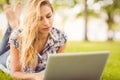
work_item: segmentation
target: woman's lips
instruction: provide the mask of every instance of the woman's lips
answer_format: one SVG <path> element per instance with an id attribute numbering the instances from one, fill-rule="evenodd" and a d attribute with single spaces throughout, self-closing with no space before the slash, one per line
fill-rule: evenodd
<path id="1" fill-rule="evenodd" d="M 45 31 L 49 31 L 51 27 L 46 27 L 42 29 Z"/>

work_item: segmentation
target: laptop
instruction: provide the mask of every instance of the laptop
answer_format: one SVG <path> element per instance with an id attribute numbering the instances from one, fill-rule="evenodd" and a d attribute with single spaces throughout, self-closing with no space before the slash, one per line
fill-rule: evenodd
<path id="1" fill-rule="evenodd" d="M 55 55 L 57 54 L 53 54 L 49 56 L 45 72 L 45 77 L 44 75 L 45 80 L 100 80 L 106 64 L 110 53 L 109 51 L 97 51 L 93 52 L 83 52 L 67 53 L 62 53 Z"/>

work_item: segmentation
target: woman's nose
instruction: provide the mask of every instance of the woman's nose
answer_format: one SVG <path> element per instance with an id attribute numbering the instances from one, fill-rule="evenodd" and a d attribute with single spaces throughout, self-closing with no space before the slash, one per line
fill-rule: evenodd
<path id="1" fill-rule="evenodd" d="M 43 22 L 45 26 L 46 25 L 49 25 L 49 20 L 45 18 Z"/>

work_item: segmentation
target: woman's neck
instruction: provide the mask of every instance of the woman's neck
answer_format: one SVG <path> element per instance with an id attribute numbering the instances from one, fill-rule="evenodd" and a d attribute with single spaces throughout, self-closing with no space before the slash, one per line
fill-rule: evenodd
<path id="1" fill-rule="evenodd" d="M 44 34 L 38 33 L 38 39 L 43 40 L 47 39 L 49 35 L 50 34 Z"/>
<path id="2" fill-rule="evenodd" d="M 36 42 L 37 46 L 36 48 L 39 53 L 41 53 L 43 50 L 47 41 L 49 34 L 43 34 L 45 35 L 41 34 L 38 34 L 37 43 Z"/>

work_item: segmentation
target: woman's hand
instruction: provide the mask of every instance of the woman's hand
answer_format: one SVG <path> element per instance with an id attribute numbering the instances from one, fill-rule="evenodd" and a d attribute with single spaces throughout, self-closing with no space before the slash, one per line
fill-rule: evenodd
<path id="1" fill-rule="evenodd" d="M 44 80 L 44 75 L 40 73 L 35 73 L 34 76 L 35 74 L 34 79 L 35 80 Z"/>

